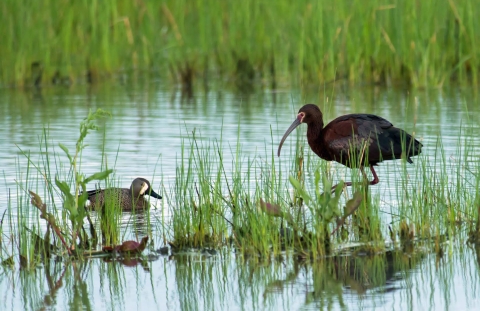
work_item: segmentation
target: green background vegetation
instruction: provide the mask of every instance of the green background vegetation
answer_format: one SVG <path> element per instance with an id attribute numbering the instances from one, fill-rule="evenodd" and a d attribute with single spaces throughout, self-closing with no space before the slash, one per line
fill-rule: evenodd
<path id="1" fill-rule="evenodd" d="M 187 84 L 215 77 L 233 78 L 240 81 L 269 80 L 279 83 L 320 83 L 343 80 L 353 84 L 370 83 L 438 87 L 451 83 L 478 83 L 478 55 L 480 2 L 472 0 L 411 1 L 351 0 L 329 1 L 268 1 L 246 0 L 242 1 L 184 0 L 150 1 L 144 0 L 90 1 L 59 1 L 3 0 L 0 5 L 1 24 L 0 31 L 0 83 L 10 85 L 37 85 L 65 83 L 93 82 L 122 74 L 145 73 L 162 76 Z"/>

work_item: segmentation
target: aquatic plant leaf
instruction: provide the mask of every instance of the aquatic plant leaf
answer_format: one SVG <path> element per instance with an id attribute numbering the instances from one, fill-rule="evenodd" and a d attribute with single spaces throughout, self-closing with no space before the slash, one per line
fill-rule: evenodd
<path id="1" fill-rule="evenodd" d="M 338 205 L 339 200 L 339 196 L 334 196 L 336 197 L 331 198 L 329 202 L 328 203 L 328 210 L 337 216 L 341 216 L 341 214 L 340 210 L 338 206 L 339 204 Z"/>
<path id="2" fill-rule="evenodd" d="M 332 186 L 332 182 L 328 179 L 326 175 L 323 175 L 323 180 L 322 180 L 324 188 L 325 189 L 331 189 Z M 337 187 L 338 189 L 338 186 Z"/>
<path id="3" fill-rule="evenodd" d="M 297 191 L 304 201 L 307 206 L 311 200 L 312 200 L 308 193 L 307 193 L 298 180 L 296 180 L 292 175 L 291 177 L 290 175 L 289 180 L 292 185 Z"/>
<path id="4" fill-rule="evenodd" d="M 335 197 L 339 198 L 342 191 L 343 191 L 344 185 L 344 181 L 342 181 L 344 180 L 340 181 L 337 185 L 335 189 Z M 331 183 L 330 184 L 331 186 Z"/>
<path id="5" fill-rule="evenodd" d="M 316 186 L 317 189 L 320 181 L 320 173 L 318 169 L 317 170 L 316 169 L 314 173 L 315 179 L 315 181 L 314 182 Z"/>
<path id="6" fill-rule="evenodd" d="M 353 198 L 347 201 L 345 206 L 344 209 L 344 214 L 342 217 L 338 217 L 336 223 L 337 221 L 337 227 L 332 231 L 331 235 L 332 235 L 341 227 L 342 227 L 345 222 L 346 218 L 347 218 L 357 210 L 361 203 L 363 199 L 363 194 L 358 191 L 354 193 Z M 342 233 L 342 237 L 344 234 L 346 233 Z"/>
<path id="7" fill-rule="evenodd" d="M 330 209 L 326 210 L 323 214 L 324 215 L 322 215 L 326 222 L 328 222 L 332 219 L 334 215 L 333 216 L 333 211 Z"/>
<path id="8" fill-rule="evenodd" d="M 69 159 L 69 160 L 72 165 L 73 161 L 72 158 L 67 147 L 64 144 L 60 143 L 59 142 L 59 147 L 63 150 Z"/>
<path id="9" fill-rule="evenodd" d="M 85 191 L 83 191 L 78 197 L 78 207 L 84 207 L 88 199 L 88 193 Z"/>
<path id="10" fill-rule="evenodd" d="M 70 188 L 68 184 L 66 182 L 59 180 L 57 176 L 56 175 L 55 180 L 56 186 L 59 188 L 64 195 L 69 194 L 70 194 Z"/>
<path id="11" fill-rule="evenodd" d="M 67 209 L 70 213 L 69 218 L 72 220 L 74 220 L 78 214 L 78 209 L 75 203 L 75 201 L 72 195 L 69 195 L 68 197 L 67 195 L 63 205 L 65 209 Z"/>
<path id="12" fill-rule="evenodd" d="M 86 184 L 91 181 L 94 180 L 103 180 L 107 178 L 114 170 L 113 169 L 109 169 L 104 171 L 95 173 L 85 179 L 84 183 Z"/>
<path id="13" fill-rule="evenodd" d="M 323 216 L 327 219 L 325 220 L 330 220 L 335 216 L 341 216 L 341 212 L 339 206 L 338 207 L 341 193 L 343 190 L 344 181 L 340 181 L 335 189 L 335 196 L 332 196 L 330 192 L 328 191 L 325 192 L 324 197 L 325 198 L 323 202 L 328 206 L 327 213 Z M 323 181 L 325 186 L 325 184 L 329 185 L 325 188 L 330 189 L 332 183 L 328 181 L 328 182 Z"/>
<path id="14" fill-rule="evenodd" d="M 55 182 L 57 186 L 61 191 L 63 194 L 65 198 L 63 205 L 65 209 L 67 209 L 70 213 L 70 219 L 74 219 L 78 214 L 77 206 L 76 205 L 74 196 L 71 194 L 69 185 L 65 182 L 64 181 L 60 181 L 56 175 L 55 180 Z"/>
<path id="15" fill-rule="evenodd" d="M 358 191 L 354 193 L 353 198 L 347 201 L 345 206 L 344 209 L 344 213 L 343 217 L 347 217 L 354 213 L 357 210 L 361 203 L 363 199 L 363 196 L 361 192 Z"/>

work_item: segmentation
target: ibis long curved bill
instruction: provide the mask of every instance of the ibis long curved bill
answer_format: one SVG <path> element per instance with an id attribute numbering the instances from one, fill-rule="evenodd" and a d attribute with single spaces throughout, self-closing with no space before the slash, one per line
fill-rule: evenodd
<path id="1" fill-rule="evenodd" d="M 277 154 L 280 156 L 281 149 L 284 142 L 291 132 L 297 127 L 301 124 L 302 116 L 303 115 L 299 114 L 293 123 L 292 123 L 283 136 L 279 145 Z"/>

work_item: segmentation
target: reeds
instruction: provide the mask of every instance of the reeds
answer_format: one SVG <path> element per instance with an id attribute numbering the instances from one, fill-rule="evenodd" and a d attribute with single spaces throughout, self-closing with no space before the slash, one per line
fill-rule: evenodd
<path id="1" fill-rule="evenodd" d="M 91 175 L 87 177 L 80 172 L 82 151 L 86 146 L 84 140 L 89 132 L 98 129 L 94 121 L 109 114 L 100 109 L 90 114 L 80 123 L 80 134 L 72 154 L 64 144 L 58 144 L 68 159 L 67 165 L 63 165 L 58 154 L 54 152 L 52 157 L 48 139 L 48 131 L 44 130 L 40 146 L 44 151 L 39 162 L 31 158 L 28 152 L 20 150 L 27 160 L 26 175 L 18 178 L 19 191 L 24 193 L 18 203 L 18 208 L 16 212 L 17 221 L 11 222 L 10 230 L 13 242 L 17 249 L 20 260 L 22 266 L 33 266 L 39 258 L 48 259 L 52 253 L 74 255 L 82 255 L 75 250 L 80 245 L 82 249 L 90 247 L 92 242 L 96 245 L 96 234 L 85 207 L 87 199 L 86 185 L 90 182 L 96 180 L 104 180 L 113 172 L 110 168 Z M 87 235 L 83 222 L 88 220 L 90 224 L 90 231 L 91 236 Z M 46 230 L 41 230 L 40 220 L 46 221 Z M 56 205 L 58 195 L 61 199 L 61 207 Z M 31 224 L 29 219 L 37 219 L 36 223 Z M 32 212 L 30 204 L 38 209 Z M 18 172 L 25 172 L 25 168 L 21 168 Z M 33 179 L 33 175 L 38 177 L 41 179 Z"/>
<path id="2" fill-rule="evenodd" d="M 478 191 L 480 168 L 469 139 L 459 139 L 456 154 L 447 158 L 440 141 L 427 158 L 425 152 L 414 158 L 414 166 L 407 170 L 405 161 L 392 173 L 398 175 L 395 197 L 398 204 L 388 215 L 382 212 L 382 193 L 372 192 L 372 188 L 383 185 L 367 186 L 359 169 L 348 170 L 353 185 L 343 190 L 343 180 L 338 175 L 337 165 L 321 160 L 310 152 L 304 154 L 303 138 L 298 138 L 295 149 L 279 158 L 275 156 L 275 144 L 272 134 L 271 149 L 265 146 L 265 152 L 245 155 L 239 140 L 233 145 L 224 143 L 221 135 L 218 141 L 206 141 L 194 131 L 184 142 L 178 159 L 175 183 L 164 192 L 164 206 L 170 210 L 171 220 L 163 219 L 161 237 L 150 237 L 168 242 L 174 252 L 187 248 L 220 248 L 229 245 L 242 255 L 265 258 L 285 252 L 294 253 L 301 258 L 320 258 L 330 253 L 340 243 L 353 240 L 363 242 L 365 252 L 372 254 L 386 249 L 385 240 L 389 228 L 391 241 L 396 244 L 399 240 L 402 246 L 410 246 L 418 240 L 434 242 L 437 253 L 441 254 L 444 237 L 461 235 L 465 224 L 470 231 L 470 242 L 478 242 Z M 96 249 L 99 245 L 120 244 L 123 240 L 119 234 L 119 211 L 108 211 L 99 216 L 101 224 L 93 225 L 84 207 L 86 184 L 93 180 L 102 180 L 112 173 L 110 169 L 102 167 L 101 171 L 88 177 L 81 173 L 81 154 L 88 131 L 96 129 L 95 120 L 107 115 L 102 111 L 89 115 L 81 125 L 80 135 L 73 153 L 60 144 L 68 160 L 65 166 L 57 153 L 52 156 L 46 129 L 41 143 L 42 153 L 39 163 L 24 152 L 28 162 L 27 170 L 20 168 L 19 191 L 25 193 L 30 192 L 19 201 L 16 215 L 10 208 L 2 219 L 1 234 L 5 225 L 9 225 L 10 236 L 0 235 L 0 255 L 5 263 L 11 254 L 17 254 L 26 267 L 33 267 L 42 258 L 48 258 L 51 254 L 80 256 L 86 250 Z M 97 244 L 95 236 L 98 229 L 104 240 Z M 337 180 L 341 183 L 332 194 L 331 187 Z M 349 158 L 358 165 L 363 158 Z M 29 209 L 30 201 L 38 210 Z M 472 131 L 470 127 L 464 127 L 463 131 Z M 38 222 L 26 222 L 27 217 Z M 127 249 L 135 243 L 127 242 Z M 123 248 L 112 246 L 111 250 Z M 147 223 L 151 220 L 146 213 Z"/>
<path id="3" fill-rule="evenodd" d="M 314 177 L 313 183 L 305 186 L 305 174 L 302 148 L 295 148 L 296 159 L 289 170 L 289 178 L 283 178 L 273 150 L 267 150 L 265 156 L 257 155 L 253 158 L 244 157 L 239 142 L 230 154 L 226 154 L 221 142 L 204 142 L 193 134 L 190 138 L 190 148 L 183 147 L 178 163 L 175 190 L 172 196 L 175 202 L 172 208 L 172 237 L 171 246 L 175 249 L 190 247 L 217 247 L 221 245 L 231 245 L 244 254 L 265 257 L 272 253 L 277 254 L 285 250 L 297 251 L 301 256 L 316 257 L 328 254 L 331 248 L 330 234 L 335 226 L 343 227 L 345 221 L 364 201 L 360 191 L 355 198 L 345 203 L 347 207 L 342 210 L 341 204 L 348 195 L 341 199 L 342 182 L 334 193 L 330 193 L 332 184 L 324 173 L 326 168 L 325 163 L 317 159 L 314 171 L 307 174 Z M 232 162 L 228 164 L 224 162 L 224 158 L 230 158 Z"/>
<path id="4" fill-rule="evenodd" d="M 403 1 L 336 1 L 294 2 L 283 0 L 272 3 L 260 1 L 219 1 L 205 0 L 183 1 L 123 1 L 41 2 L 6 0 L 1 5 L 2 25 L 0 35 L 3 39 L 0 48 L 0 82 L 18 85 L 66 84 L 78 82 L 95 82 L 118 74 L 136 71 L 155 72 L 183 83 L 186 91 L 191 92 L 195 79 L 203 79 L 206 83 L 212 75 L 223 75 L 241 87 L 247 87 L 255 80 L 294 83 L 313 83 L 344 80 L 350 83 L 404 84 L 416 86 L 442 86 L 449 83 L 478 83 L 479 53 L 476 44 L 480 38 L 479 3 L 470 0 L 433 2 Z"/>

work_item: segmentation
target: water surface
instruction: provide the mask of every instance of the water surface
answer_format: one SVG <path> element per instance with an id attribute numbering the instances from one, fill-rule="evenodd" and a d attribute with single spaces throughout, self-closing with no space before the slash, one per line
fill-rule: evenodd
<path id="1" fill-rule="evenodd" d="M 16 184 L 25 185 L 40 194 L 45 194 L 45 185 L 41 173 L 34 170 L 27 171 L 27 160 L 20 150 L 29 154 L 33 162 L 41 163 L 46 151 L 42 139 L 45 129 L 48 133 L 48 152 L 66 163 L 66 158 L 58 146 L 61 142 L 73 150 L 79 131 L 79 124 L 89 111 L 101 108 L 112 112 L 112 118 L 101 123 L 101 130 L 86 137 L 88 146 L 82 155 L 82 171 L 88 175 L 100 170 L 104 151 L 109 167 L 115 167 L 115 178 L 120 186 L 127 187 L 135 177 L 141 176 L 150 180 L 155 191 L 165 195 L 164 200 L 156 201 L 150 215 L 153 225 L 137 225 L 127 236 L 134 238 L 150 232 L 155 244 L 146 251 L 145 261 L 128 267 L 120 263 L 107 263 L 97 259 L 81 263 L 54 263 L 31 272 L 0 268 L 0 301 L 4 301 L 7 310 L 70 309 L 125 310 L 155 309 L 160 310 L 249 310 L 254 309 L 279 310 L 331 309 L 336 310 L 424 310 L 475 309 L 479 304 L 478 254 L 474 249 L 466 248 L 464 239 L 446 242 L 444 256 L 439 258 L 426 247 L 426 252 L 385 254 L 377 256 L 342 256 L 315 262 L 300 262 L 290 257 L 261 261 L 240 257 L 228 250 L 221 250 L 213 256 L 196 252 L 192 255 L 162 256 L 153 251 L 164 244 L 160 230 L 169 219 L 176 168 L 183 144 L 187 144 L 194 131 L 198 140 L 220 142 L 230 157 L 239 139 L 243 155 L 266 162 L 302 105 L 309 102 L 320 104 L 327 122 L 342 114 L 361 112 L 377 114 L 415 135 L 424 145 L 422 157 L 435 169 L 436 162 L 433 156 L 439 144 L 443 145 L 447 161 L 460 161 L 454 158 L 464 139 L 469 141 L 473 161 L 478 161 L 479 147 L 478 123 L 470 121 L 480 119 L 480 106 L 475 93 L 468 89 L 411 91 L 399 89 L 361 88 L 328 88 L 261 90 L 246 95 L 228 87 L 213 87 L 208 91 L 196 90 L 194 99 L 184 100 L 178 90 L 155 80 L 143 83 L 22 90 L 0 89 L 0 154 L 4 183 L 0 196 L 0 215 L 9 207 L 15 216 L 20 205 L 29 207 L 27 194 Z M 390 212 L 398 208 L 398 171 L 402 161 L 390 161 L 380 165 L 377 171 L 381 181 L 371 192 L 380 198 L 380 209 L 388 219 Z M 286 141 L 279 165 L 284 168 L 288 167 L 295 140 L 293 135 Z M 8 228 L 5 226 L 0 257 L 10 253 L 14 245 L 8 242 Z M 51 164 L 51 173 L 65 174 L 62 164 Z M 339 165 L 333 165 L 346 180 L 351 172 Z M 132 228 L 132 216 L 126 214 L 125 227 Z M 418 167 L 413 164 L 406 169 L 414 176 Z M 232 158 L 225 158 L 226 169 L 231 171 Z M 305 126 L 298 134 L 304 136 Z M 53 203 L 61 204 L 58 196 Z M 35 219 L 32 223 L 45 224 Z"/>

